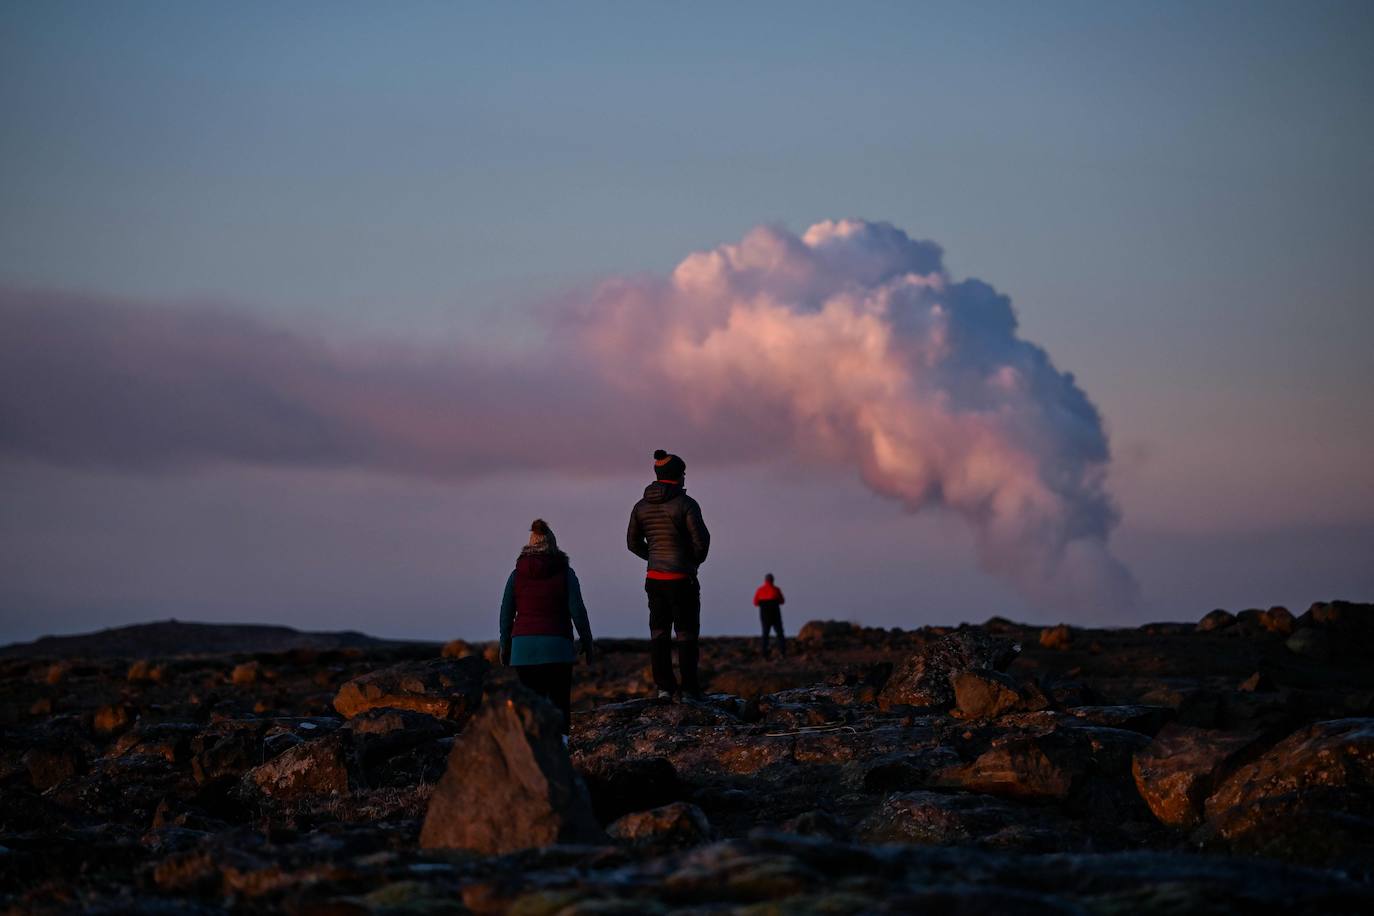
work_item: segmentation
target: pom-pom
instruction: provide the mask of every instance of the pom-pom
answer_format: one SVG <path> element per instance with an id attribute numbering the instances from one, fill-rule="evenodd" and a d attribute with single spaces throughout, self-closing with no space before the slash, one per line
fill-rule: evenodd
<path id="1" fill-rule="evenodd" d="M 550 531 L 548 524 L 542 519 L 535 519 L 532 523 L 530 529 L 533 532 L 548 535 Z"/>
<path id="2" fill-rule="evenodd" d="M 668 457 L 668 454 L 665 450 L 659 449 L 653 453 L 654 460 L 660 461 Z"/>

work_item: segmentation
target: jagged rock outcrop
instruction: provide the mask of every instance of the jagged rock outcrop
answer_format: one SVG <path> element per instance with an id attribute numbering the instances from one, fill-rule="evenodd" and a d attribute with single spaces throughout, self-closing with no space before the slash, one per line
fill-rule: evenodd
<path id="1" fill-rule="evenodd" d="M 562 740 L 560 715 L 548 702 L 520 688 L 490 697 L 453 745 L 446 772 L 431 797 L 420 838 L 422 848 L 457 848 L 488 855 L 497 855 L 559 843 L 599 842 L 604 838 L 582 780 L 574 770 Z"/>

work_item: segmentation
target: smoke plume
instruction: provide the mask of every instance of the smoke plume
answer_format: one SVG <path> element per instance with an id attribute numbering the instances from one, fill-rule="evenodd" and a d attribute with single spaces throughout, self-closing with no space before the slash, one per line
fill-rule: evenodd
<path id="1" fill-rule="evenodd" d="M 493 356 L 489 348 L 460 349 L 332 342 L 238 313 L 0 291 L 0 457 L 156 473 L 224 462 L 360 467 L 452 478 L 517 467 L 583 474 L 633 469 L 660 443 L 688 454 L 692 467 L 789 455 L 860 476 L 869 487 L 915 511 L 938 506 L 964 518 L 975 533 L 980 562 L 1044 608 L 1118 610 L 1133 601 L 1135 583 L 1107 547 L 1118 516 L 1104 483 L 1110 455 L 1102 418 L 1071 375 L 1058 370 L 1043 349 L 1020 338 L 1010 300 L 982 281 L 949 277 L 940 248 L 884 223 L 844 220 L 817 223 L 800 236 L 779 228 L 758 227 L 740 242 L 689 255 L 667 278 L 616 278 L 540 317 L 552 331 L 538 351 Z"/>
<path id="2" fill-rule="evenodd" d="M 1035 604 L 1060 607 L 1088 603 L 1130 604 L 1136 591 L 1132 578 L 1106 547 L 1119 516 L 1103 484 L 1110 454 L 1100 414 L 1069 373 L 1058 371 L 1043 349 L 1018 337 L 1011 301 L 983 281 L 948 277 L 937 244 L 914 240 L 890 224 L 843 220 L 817 223 L 799 237 L 771 226 L 755 229 L 739 243 L 688 256 L 666 281 L 609 284 L 582 314 L 585 345 L 627 389 L 654 388 L 703 428 L 727 422 L 757 431 L 762 448 L 788 447 L 839 467 L 856 467 L 868 486 L 915 511 L 938 505 L 959 514 L 973 527 L 984 567 L 1015 582 Z"/>

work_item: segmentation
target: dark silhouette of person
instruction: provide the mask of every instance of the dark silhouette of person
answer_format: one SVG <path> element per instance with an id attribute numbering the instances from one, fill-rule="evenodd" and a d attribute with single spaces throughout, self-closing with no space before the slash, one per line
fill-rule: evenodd
<path id="1" fill-rule="evenodd" d="M 786 656 L 786 647 L 781 614 L 781 605 L 786 602 L 781 590 L 775 586 L 773 573 L 767 573 L 763 584 L 754 593 L 754 604 L 759 610 L 762 633 L 762 655 L 766 658 L 770 655 L 769 644 L 770 630 L 776 630 L 779 651 L 781 656 Z"/>
<path id="2" fill-rule="evenodd" d="M 698 567 L 706 560 L 711 539 L 698 503 L 685 493 L 685 463 L 682 458 L 660 449 L 654 452 L 655 480 L 645 488 L 644 495 L 632 509 L 627 532 L 627 548 L 647 562 L 645 583 L 649 612 L 652 671 L 659 698 L 673 698 L 681 692 L 699 698 L 698 668 L 700 617 L 700 588 L 697 576 Z M 680 682 L 674 675 L 672 655 L 673 632 L 676 636 Z"/>
<path id="3" fill-rule="evenodd" d="M 513 666 L 522 684 L 552 702 L 562 712 L 564 737 L 570 732 L 572 667 L 577 655 L 573 641 L 574 624 L 581 639 L 581 650 L 589 663 L 594 657 L 595 649 L 587 613 L 578 579 L 565 553 L 558 548 L 554 534 L 544 520 L 538 518 L 531 524 L 528 544 L 523 548 L 507 581 L 502 599 L 500 625 L 501 662 Z"/>

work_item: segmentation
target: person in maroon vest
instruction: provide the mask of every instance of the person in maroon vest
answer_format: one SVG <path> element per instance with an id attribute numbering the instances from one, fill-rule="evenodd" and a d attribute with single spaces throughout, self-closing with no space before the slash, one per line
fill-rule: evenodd
<path id="1" fill-rule="evenodd" d="M 562 712 L 564 736 L 569 734 L 572 669 L 577 654 L 573 640 L 574 624 L 581 641 L 581 650 L 589 663 L 595 652 L 588 616 L 577 577 L 570 565 L 566 554 L 559 549 L 553 533 L 544 520 L 536 519 L 531 525 L 528 545 L 523 548 L 507 581 L 502 601 L 500 627 L 501 662 L 514 667 L 522 684 L 551 701 Z"/>

